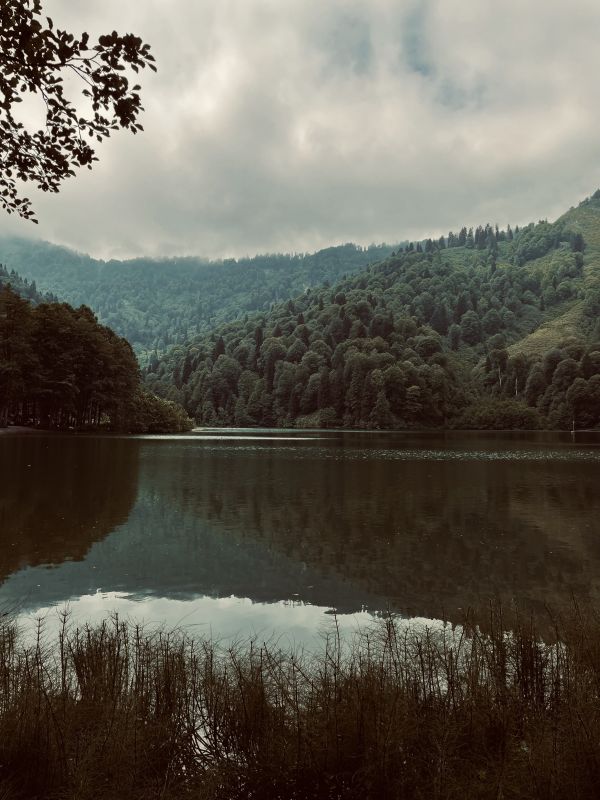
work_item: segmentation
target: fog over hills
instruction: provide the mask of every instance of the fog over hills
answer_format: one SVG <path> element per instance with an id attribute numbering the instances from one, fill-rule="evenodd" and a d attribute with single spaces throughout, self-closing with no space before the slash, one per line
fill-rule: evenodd
<path id="1" fill-rule="evenodd" d="M 195 258 L 103 262 L 48 243 L 7 237 L 0 240 L 0 261 L 5 263 L 4 280 L 16 269 L 21 293 L 39 303 L 39 291 L 50 291 L 74 305 L 88 304 L 101 320 L 132 343 L 154 394 L 182 405 L 198 423 L 206 425 L 394 428 L 463 426 L 479 428 L 593 427 L 599 422 L 600 378 L 600 190 L 553 222 L 502 228 L 488 223 L 473 227 L 462 226 L 439 238 L 364 248 L 348 243 L 311 254 L 258 256 L 239 260 L 211 261 Z"/>

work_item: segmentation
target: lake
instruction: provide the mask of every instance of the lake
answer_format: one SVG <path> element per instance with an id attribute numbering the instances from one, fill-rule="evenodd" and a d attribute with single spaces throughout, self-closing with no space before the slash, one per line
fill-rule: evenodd
<path id="1" fill-rule="evenodd" d="M 66 603 L 76 619 L 97 620 L 110 612 L 220 637 L 275 637 L 302 643 L 331 628 L 334 610 L 341 628 L 353 628 L 390 609 L 408 618 L 445 618 L 458 622 L 468 608 L 494 597 L 538 610 L 568 604 L 572 594 L 597 600 L 600 593 L 600 434 L 508 433 L 422 433 L 224 430 L 195 432 L 189 435 L 133 437 L 20 433 L 0 435 L 0 606 L 26 620 L 45 615 L 51 625 Z"/>

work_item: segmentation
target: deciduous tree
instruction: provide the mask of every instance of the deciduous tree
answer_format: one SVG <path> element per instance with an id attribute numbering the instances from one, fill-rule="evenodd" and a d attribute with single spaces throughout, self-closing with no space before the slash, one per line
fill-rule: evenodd
<path id="1" fill-rule="evenodd" d="M 156 69 L 150 47 L 134 34 L 119 35 L 116 31 L 100 36 L 94 44 L 86 32 L 78 36 L 56 27 L 51 19 L 43 16 L 41 0 L 3 0 L 0 4 L 0 202 L 6 211 L 36 222 L 30 200 L 22 196 L 19 182 L 32 182 L 44 191 L 57 192 L 62 182 L 81 167 L 91 168 L 96 158 L 94 147 L 120 128 L 136 133 L 143 129 L 138 120 L 142 107 L 138 84 L 131 84 L 129 75 L 145 68 Z M 45 107 L 45 126 L 31 133 L 15 115 L 15 107 L 30 93 L 39 96 Z M 80 82 L 89 110 L 83 112 L 66 94 L 66 76 L 75 76 Z"/>

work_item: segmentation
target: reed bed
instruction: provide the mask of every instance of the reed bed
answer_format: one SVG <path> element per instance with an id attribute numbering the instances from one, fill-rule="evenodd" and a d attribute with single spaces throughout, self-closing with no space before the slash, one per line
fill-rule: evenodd
<path id="1" fill-rule="evenodd" d="M 48 641 L 41 625 L 35 642 L 24 640 L 12 623 L 0 627 L 0 799 L 45 798 L 80 800 L 104 798 L 265 798 L 427 798 L 596 798 L 600 784 L 600 619 L 594 610 L 577 608 L 566 617 L 552 621 L 552 636 L 541 637 L 532 622 L 517 616 L 507 624 L 500 607 L 492 607 L 482 619 L 468 618 L 461 627 L 410 628 L 390 617 L 347 642 L 334 633 L 317 653 L 297 652 L 254 641 L 229 646 L 177 632 L 149 631 L 115 617 L 96 627 L 74 627 L 65 616 L 59 635 Z"/>

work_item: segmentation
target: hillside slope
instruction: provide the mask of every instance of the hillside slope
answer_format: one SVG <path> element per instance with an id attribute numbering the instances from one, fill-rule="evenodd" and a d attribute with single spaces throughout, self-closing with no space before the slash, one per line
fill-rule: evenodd
<path id="1" fill-rule="evenodd" d="M 409 246 L 334 286 L 310 289 L 264 313 L 216 327 L 212 334 L 201 335 L 150 364 L 146 382 L 160 395 L 180 402 L 203 425 L 341 426 L 375 428 L 436 427 L 454 425 L 469 427 L 570 427 L 572 421 L 588 426 L 600 423 L 600 332 L 596 325 L 600 303 L 597 278 L 599 262 L 600 193 L 554 223 L 542 222 L 514 232 L 485 226 L 445 238 Z"/>
<path id="2" fill-rule="evenodd" d="M 35 281 L 30 282 L 25 278 L 21 277 L 15 270 L 9 270 L 0 263 L 0 291 L 5 288 L 9 287 L 17 294 L 21 297 L 30 301 L 34 306 L 46 302 L 55 302 L 56 298 L 52 294 L 39 292 Z"/>
<path id="3" fill-rule="evenodd" d="M 150 351 L 162 352 L 175 344 L 246 313 L 269 309 L 271 304 L 302 292 L 306 287 L 339 280 L 344 275 L 354 273 L 390 254 L 394 248 L 385 245 L 363 248 L 350 244 L 329 248 L 310 255 L 269 255 L 246 259 L 212 262 L 196 258 L 144 259 L 105 262 L 45 242 L 13 238 L 0 238 L 0 261 L 29 279 L 35 280 L 42 291 L 51 291 L 74 306 L 87 305 L 96 313 L 100 321 L 128 340 L 143 363 Z"/>
<path id="4" fill-rule="evenodd" d="M 588 313 L 584 299 L 596 293 L 600 287 L 600 197 L 598 193 L 585 201 L 562 216 L 557 222 L 573 233 L 582 235 L 585 243 L 584 264 L 580 281 L 578 285 L 578 295 L 556 309 L 556 313 L 548 315 L 536 330 L 509 348 L 510 353 L 522 352 L 527 355 L 540 357 L 547 351 L 568 339 L 589 336 L 591 332 L 592 316 Z M 550 266 L 556 254 L 553 253 L 528 265 L 530 270 L 542 272 Z"/>

